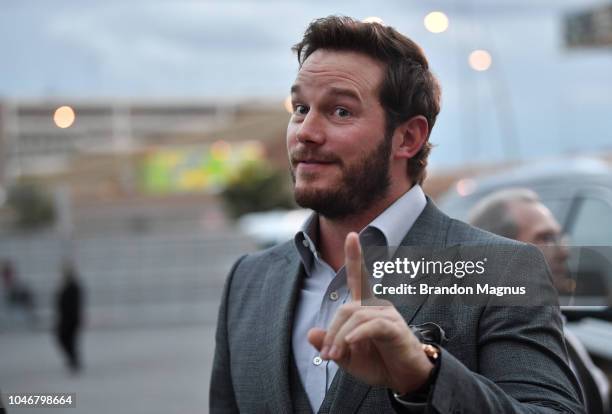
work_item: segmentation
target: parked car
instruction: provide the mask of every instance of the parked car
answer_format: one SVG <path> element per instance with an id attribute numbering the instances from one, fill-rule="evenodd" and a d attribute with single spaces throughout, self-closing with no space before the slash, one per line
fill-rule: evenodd
<path id="1" fill-rule="evenodd" d="M 563 311 L 570 321 L 581 320 L 585 323 L 575 324 L 579 331 L 588 333 L 588 338 L 580 335 L 589 351 L 609 349 L 602 357 L 612 360 L 612 350 L 608 347 L 612 338 L 612 310 L 611 306 L 612 292 L 612 169 L 602 161 L 590 159 L 576 159 L 554 161 L 522 166 L 485 177 L 460 179 L 440 200 L 439 207 L 451 217 L 466 221 L 473 206 L 485 196 L 498 190 L 515 187 L 528 188 L 536 192 L 544 203 L 553 213 L 569 237 L 570 254 L 569 265 L 578 283 L 583 287 L 572 300 L 581 306 L 562 306 Z M 593 327 L 597 327 L 597 335 L 592 335 Z M 602 336 L 602 325 L 608 335 Z"/>
<path id="2" fill-rule="evenodd" d="M 311 210 L 305 209 L 297 209 L 293 210 L 275 210 L 264 212 L 250 213 L 242 216 L 238 221 L 238 227 L 242 232 L 250 237 L 262 248 L 270 247 L 288 240 L 292 239 L 312 212 Z"/>

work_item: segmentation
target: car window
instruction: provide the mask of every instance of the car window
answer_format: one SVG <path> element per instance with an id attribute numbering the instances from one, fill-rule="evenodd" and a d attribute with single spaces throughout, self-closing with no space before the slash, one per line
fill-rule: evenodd
<path id="1" fill-rule="evenodd" d="M 570 230 L 572 244 L 585 245 L 601 245 L 612 246 L 612 206 L 604 200 L 593 198 L 583 198 L 576 216 Z"/>
<path id="2" fill-rule="evenodd" d="M 576 285 L 574 301 L 578 305 L 610 306 L 612 297 L 612 205 L 600 198 L 582 196 L 577 200 L 576 209 L 568 229 L 569 237 L 569 267 L 575 276 Z"/>

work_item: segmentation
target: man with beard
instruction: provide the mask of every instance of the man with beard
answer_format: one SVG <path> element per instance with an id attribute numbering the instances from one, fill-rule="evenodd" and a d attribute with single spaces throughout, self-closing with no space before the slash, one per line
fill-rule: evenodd
<path id="1" fill-rule="evenodd" d="M 362 306 L 362 246 L 433 246 L 442 248 L 464 244 L 506 244 L 505 255 L 490 263 L 492 272 L 510 282 L 538 281 L 540 290 L 552 291 L 541 254 L 535 248 L 495 237 L 447 217 L 425 196 L 421 188 L 430 147 L 428 139 L 439 111 L 440 89 L 419 46 L 390 27 L 332 16 L 311 22 L 301 42 L 294 46 L 300 67 L 291 91 L 293 111 L 287 130 L 287 143 L 296 202 L 315 211 L 291 242 L 241 258 L 230 271 L 219 313 L 210 394 L 210 412 L 284 413 L 289 412 L 348 413 L 419 412 L 582 412 L 578 386 L 566 362 L 558 309 L 552 306 L 529 309 L 493 306 L 477 307 L 436 306 L 432 298 L 402 309 L 390 305 Z M 450 340 L 445 346 L 424 345 L 409 326 L 433 323 L 440 326 Z"/>

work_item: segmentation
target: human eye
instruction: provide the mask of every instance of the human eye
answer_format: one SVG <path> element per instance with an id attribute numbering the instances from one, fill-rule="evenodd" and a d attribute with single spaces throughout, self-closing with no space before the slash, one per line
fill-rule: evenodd
<path id="1" fill-rule="evenodd" d="M 294 107 L 294 114 L 297 115 L 304 115 L 308 113 L 308 107 L 304 105 L 300 104 L 295 104 Z"/>
<path id="2" fill-rule="evenodd" d="M 336 107 L 334 111 L 334 114 L 339 117 L 342 118 L 346 118 L 351 116 L 352 115 L 350 111 L 349 112 L 346 108 L 340 107 Z"/>
<path id="3" fill-rule="evenodd" d="M 560 238 L 557 234 L 551 232 L 549 233 L 545 233 L 541 234 L 536 237 L 537 243 L 535 244 L 553 244 L 557 243 Z"/>

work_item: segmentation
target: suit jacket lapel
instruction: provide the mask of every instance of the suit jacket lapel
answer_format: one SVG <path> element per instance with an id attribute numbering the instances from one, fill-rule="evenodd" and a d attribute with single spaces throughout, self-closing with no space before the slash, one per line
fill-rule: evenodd
<path id="1" fill-rule="evenodd" d="M 419 250 L 423 249 L 427 250 L 431 253 L 440 248 L 446 247 L 446 242 L 447 234 L 450 223 L 449 217 L 442 213 L 428 197 L 426 206 L 423 211 L 402 241 L 401 246 L 407 247 L 414 246 L 418 246 Z M 412 303 L 410 307 L 403 307 L 400 311 L 409 325 L 428 297 L 427 295 L 420 295 L 416 301 Z M 418 277 L 410 282 L 414 283 L 419 279 Z M 427 255 L 432 258 L 432 254 Z"/>
<path id="2" fill-rule="evenodd" d="M 268 394 L 265 398 L 270 402 L 272 412 L 289 412 L 293 411 L 290 395 L 289 372 L 291 339 L 294 311 L 303 274 L 303 268 L 297 254 L 290 254 L 285 257 L 280 257 L 268 267 L 264 290 L 265 296 L 261 298 L 263 305 L 262 317 L 271 317 L 271 323 L 264 323 L 265 337 L 269 344 L 268 348 L 261 351 L 265 353 L 263 368 L 265 375 L 261 376 L 269 383 L 263 385 L 264 389 L 268 390 Z"/>
<path id="3" fill-rule="evenodd" d="M 427 246 L 433 249 L 444 247 L 446 243 L 446 235 L 450 222 L 449 217 L 439 211 L 432 201 L 428 197 L 426 206 L 402 241 L 401 246 Z M 371 387 L 339 369 L 330 390 L 323 403 L 321 408 L 326 407 L 328 398 L 333 398 L 329 412 L 334 413 L 352 413 L 356 411 Z M 409 308 L 400 310 L 405 319 L 410 323 L 426 299 L 425 295 L 419 302 Z M 336 389 L 332 388 L 337 385 Z"/>
<path id="4" fill-rule="evenodd" d="M 369 391 L 372 387 L 357 379 L 340 368 L 336 374 L 328 392 L 320 408 L 319 413 L 353 413 L 357 412 L 358 408 Z M 329 399 L 332 399 L 331 405 Z"/>

